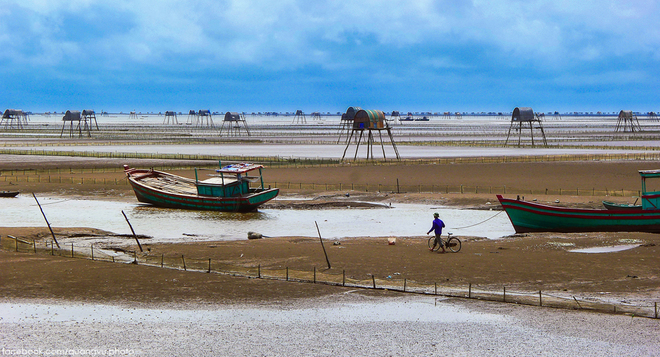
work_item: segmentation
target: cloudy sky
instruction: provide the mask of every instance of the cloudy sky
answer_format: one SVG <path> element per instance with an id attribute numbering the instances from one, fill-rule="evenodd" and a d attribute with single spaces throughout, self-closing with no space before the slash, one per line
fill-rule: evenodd
<path id="1" fill-rule="evenodd" d="M 0 0 L 0 108 L 19 108 L 35 112 L 86 108 L 110 111 L 155 111 L 201 109 L 216 111 L 342 111 L 351 106 L 390 111 L 510 111 L 517 106 L 529 106 L 538 111 L 660 111 L 659 94 L 660 50 L 659 1 L 645 0 L 179 0 Z"/>

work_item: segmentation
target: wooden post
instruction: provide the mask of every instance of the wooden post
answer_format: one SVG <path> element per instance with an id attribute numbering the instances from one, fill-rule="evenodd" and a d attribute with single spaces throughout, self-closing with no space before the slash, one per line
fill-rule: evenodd
<path id="1" fill-rule="evenodd" d="M 539 291 L 539 306 L 543 306 L 542 301 L 542 293 L 540 289 Z"/>
<path id="2" fill-rule="evenodd" d="M 121 211 L 127 222 L 135 239 L 141 252 L 143 252 L 143 249 L 133 228 L 130 222 L 125 214 L 123 210 Z"/>
<path id="3" fill-rule="evenodd" d="M 184 270 L 188 270 L 187 269 L 185 262 L 185 258 L 183 254 L 182 256 L 182 261 Z"/>
<path id="4" fill-rule="evenodd" d="M 261 278 L 261 266 L 259 263 L 258 268 L 258 278 Z"/>
<path id="5" fill-rule="evenodd" d="M 15 245 L 15 252 L 18 252 L 18 238 L 14 237 Z"/>
<path id="6" fill-rule="evenodd" d="M 208 273 L 211 273 L 211 258 L 209 258 L 208 263 Z"/>
<path id="7" fill-rule="evenodd" d="M 75 244 L 71 243 L 71 255 L 72 253 L 71 257 L 74 258 L 74 245 Z"/>
<path id="8" fill-rule="evenodd" d="M 343 270 L 342 273 L 342 286 L 345 286 L 345 280 L 346 282 L 345 275 L 345 270 Z"/>
<path id="9" fill-rule="evenodd" d="M 316 267 L 314 267 L 313 270 L 313 282 L 315 285 L 316 281 Z"/>
<path id="10" fill-rule="evenodd" d="M 286 267 L 286 281 L 289 281 L 289 269 L 290 268 Z"/>
<path id="11" fill-rule="evenodd" d="M 437 295 L 437 282 L 434 282 L 434 295 Z"/>
<path id="12" fill-rule="evenodd" d="M 403 291 L 406 292 L 407 280 L 408 279 L 404 278 L 404 282 Z"/>
<path id="13" fill-rule="evenodd" d="M 138 262 L 137 257 L 137 254 L 134 250 L 134 262 L 137 266 Z"/>
<path id="14" fill-rule="evenodd" d="M 33 243 L 34 253 L 36 254 L 37 252 L 36 243 L 34 239 L 33 238 Z"/>
<path id="15" fill-rule="evenodd" d="M 471 283 L 469 283 L 468 292 L 468 298 L 471 298 Z"/>
<path id="16" fill-rule="evenodd" d="M 373 288 L 376 289 L 376 286 L 375 277 L 372 273 Z"/>
<path id="17" fill-rule="evenodd" d="M 45 221 L 46 221 L 47 225 L 56 244 L 59 250 L 60 246 L 59 243 L 58 243 L 54 233 L 49 222 L 46 217 L 44 212 L 34 193 L 32 193 L 33 196 L 38 205 L 39 208 Z"/>
<path id="18" fill-rule="evenodd" d="M 315 222 L 315 223 L 320 240 L 323 250 L 326 260 L 328 267 L 328 269 L 331 269 L 331 267 L 323 242 L 318 225 L 316 221 Z"/>
<path id="19" fill-rule="evenodd" d="M 506 302 L 506 288 L 504 285 L 503 290 L 503 302 Z"/>
<path id="20" fill-rule="evenodd" d="M 397 177 L 397 193 L 400 193 L 399 179 Z"/>
<path id="21" fill-rule="evenodd" d="M 161 256 L 161 268 L 163 268 L 164 264 L 164 252 Z"/>
<path id="22" fill-rule="evenodd" d="M 93 245 L 90 245 L 91 257 L 92 260 L 94 260 L 93 247 Z"/>
<path id="23" fill-rule="evenodd" d="M 657 303 L 656 301 L 654 304 L 654 315 L 656 319 L 658 318 L 658 314 Z"/>

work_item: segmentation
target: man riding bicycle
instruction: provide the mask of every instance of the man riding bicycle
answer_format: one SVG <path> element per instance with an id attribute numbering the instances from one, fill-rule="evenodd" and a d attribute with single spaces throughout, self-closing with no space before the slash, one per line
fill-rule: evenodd
<path id="1" fill-rule="evenodd" d="M 432 223 L 432 228 L 427 232 L 427 236 L 430 232 L 435 231 L 435 240 L 432 248 L 429 248 L 430 251 L 433 251 L 438 244 L 441 249 L 442 247 L 442 253 L 445 253 L 445 248 L 441 238 L 442 228 L 446 226 L 445 225 L 443 221 L 439 219 L 439 214 L 437 213 L 433 213 L 434 219 Z"/>

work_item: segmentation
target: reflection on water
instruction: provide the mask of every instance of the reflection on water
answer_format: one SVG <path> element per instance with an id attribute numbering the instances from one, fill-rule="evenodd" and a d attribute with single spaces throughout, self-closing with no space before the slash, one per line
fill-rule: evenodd
<path id="1" fill-rule="evenodd" d="M 433 212 L 438 212 L 447 225 L 445 232 L 451 232 L 459 236 L 479 236 L 493 239 L 513 234 L 514 230 L 505 215 L 498 211 L 464 210 L 433 207 L 420 204 L 394 204 L 388 209 L 370 209 L 344 208 L 316 210 L 261 209 L 252 213 L 234 213 L 157 208 L 149 205 L 127 202 L 92 200 L 72 200 L 45 197 L 39 199 L 52 227 L 92 227 L 122 234 L 131 234 L 130 230 L 121 212 L 125 212 L 137 234 L 142 234 L 154 237 L 153 241 L 164 241 L 169 242 L 203 240 L 230 240 L 247 239 L 247 231 L 254 231 L 270 237 L 283 236 L 319 236 L 315 225 L 317 221 L 323 238 L 359 237 L 364 236 L 382 237 L 397 236 L 423 236 L 430 229 Z M 11 204 L 0 205 L 0 225 L 5 227 L 16 226 L 46 226 L 34 199 L 25 195 L 11 200 Z"/>
<path id="2" fill-rule="evenodd" d="M 596 247 L 577 249 L 570 250 L 570 252 L 583 253 L 609 253 L 622 251 L 631 249 L 636 248 L 640 246 L 640 244 L 631 244 L 627 245 L 618 245 L 614 246 Z"/>

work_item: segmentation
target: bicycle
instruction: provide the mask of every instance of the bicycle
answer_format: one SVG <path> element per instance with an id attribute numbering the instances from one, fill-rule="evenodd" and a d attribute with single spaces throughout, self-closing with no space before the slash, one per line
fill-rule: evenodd
<path id="1" fill-rule="evenodd" d="M 460 251 L 462 243 L 461 243 L 460 239 L 456 237 L 452 237 L 452 233 L 448 233 L 448 236 L 446 240 L 442 240 L 442 235 L 440 238 L 444 245 L 446 249 L 452 252 L 456 253 Z M 435 236 L 433 236 L 428 239 L 428 245 L 429 249 L 433 249 L 434 252 L 441 248 L 437 244 L 435 250 L 433 248 L 435 241 Z"/>

